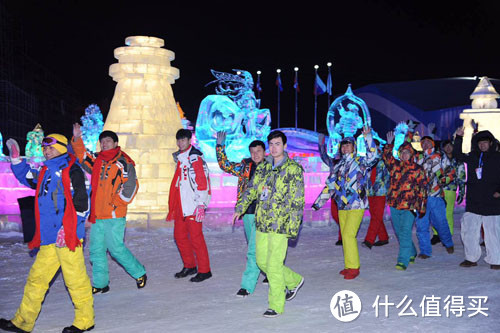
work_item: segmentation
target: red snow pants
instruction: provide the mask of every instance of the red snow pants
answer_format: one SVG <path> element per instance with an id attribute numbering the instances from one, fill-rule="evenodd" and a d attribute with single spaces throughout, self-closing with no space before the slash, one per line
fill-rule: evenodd
<path id="1" fill-rule="evenodd" d="M 195 216 L 187 216 L 180 219 L 176 219 L 174 222 L 174 237 L 183 262 L 184 267 L 189 268 L 198 267 L 198 273 L 206 273 L 210 271 L 210 265 L 207 247 L 205 241 L 202 229 L 202 223 L 195 221 Z"/>
<path id="2" fill-rule="evenodd" d="M 339 222 L 338 206 L 333 198 L 330 199 L 331 203 L 331 213 L 332 217 L 339 227 L 338 240 L 342 240 L 341 232 Z"/>
<path id="3" fill-rule="evenodd" d="M 388 241 L 388 236 L 383 219 L 386 197 L 384 196 L 368 196 L 369 204 L 369 210 L 371 218 L 365 239 L 368 242 L 372 244 L 375 243 L 377 236 L 380 241 Z"/>

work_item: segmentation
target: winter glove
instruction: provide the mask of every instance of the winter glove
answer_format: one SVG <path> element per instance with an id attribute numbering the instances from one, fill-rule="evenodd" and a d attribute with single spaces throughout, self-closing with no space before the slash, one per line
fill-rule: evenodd
<path id="1" fill-rule="evenodd" d="M 198 222 L 203 222 L 203 221 L 205 217 L 205 208 L 203 205 L 199 205 L 195 210 L 194 214 L 195 216 L 195 221 Z"/>
<path id="2" fill-rule="evenodd" d="M 58 230 L 56 241 L 55 243 L 56 247 L 61 248 L 66 246 L 65 239 L 65 233 L 64 228 L 62 225 L 59 231 Z"/>
<path id="3" fill-rule="evenodd" d="M 222 131 L 218 131 L 217 134 L 216 144 L 219 145 L 223 146 L 225 144 L 226 136 L 226 132 Z"/>
<path id="4" fill-rule="evenodd" d="M 456 200 L 457 205 L 460 205 L 463 201 L 464 197 L 462 193 L 459 193 Z"/>
<path id="5" fill-rule="evenodd" d="M 6 145 L 9 151 L 9 154 L 11 161 L 12 164 L 16 164 L 20 163 L 20 150 L 17 141 L 11 138 L 7 140 Z"/>

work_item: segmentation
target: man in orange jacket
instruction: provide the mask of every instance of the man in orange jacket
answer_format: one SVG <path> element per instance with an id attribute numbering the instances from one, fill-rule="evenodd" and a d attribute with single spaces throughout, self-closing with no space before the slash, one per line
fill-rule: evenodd
<path id="1" fill-rule="evenodd" d="M 145 268 L 134 256 L 126 246 L 123 241 L 126 223 L 127 205 L 131 203 L 138 190 L 138 182 L 135 171 L 135 163 L 128 155 L 123 152 L 118 144 L 118 136 L 113 131 L 105 131 L 100 134 L 99 139 L 101 151 L 97 154 L 87 151 L 81 138 L 82 132 L 79 123 L 73 125 L 72 147 L 84 170 L 91 174 L 91 210 L 89 220 L 92 224 L 90 235 L 90 258 L 93 268 L 93 294 L 109 292 L 109 276 L 107 258 L 107 250 L 136 281 L 138 289 L 142 288 L 146 285 L 147 277 Z"/>

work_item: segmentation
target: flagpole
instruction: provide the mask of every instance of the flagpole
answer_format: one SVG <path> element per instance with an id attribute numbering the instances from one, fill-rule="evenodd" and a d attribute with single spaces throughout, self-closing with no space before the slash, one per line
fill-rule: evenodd
<path id="1" fill-rule="evenodd" d="M 257 89 L 257 97 L 260 101 L 260 94 L 261 90 L 260 83 L 260 79 L 261 71 L 259 71 L 261 70 L 257 71 L 257 80 L 258 84 Z"/>
<path id="2" fill-rule="evenodd" d="M 277 93 L 278 107 L 277 124 L 277 128 L 280 128 L 280 87 L 278 84 L 277 89 Z M 281 70 L 279 69 L 277 69 L 277 74 L 280 81 L 280 76 Z"/>
<path id="3" fill-rule="evenodd" d="M 329 82 L 331 84 L 331 73 L 331 69 L 332 63 L 330 62 L 327 63 L 328 69 L 328 75 L 327 88 L 328 98 L 327 111 L 329 110 L 330 104 L 330 97 L 332 93 L 331 90 L 331 85 L 330 86 L 329 90 L 328 87 Z"/>
<path id="4" fill-rule="evenodd" d="M 295 129 L 299 128 L 298 127 L 298 86 L 298 72 L 299 68 L 297 67 L 294 68 L 295 74 L 295 114 Z"/>
<path id="5" fill-rule="evenodd" d="M 314 132 L 316 132 L 317 128 L 317 94 L 315 90 L 314 94 L 315 98 L 314 96 Z M 314 66 L 315 70 L 315 86 L 316 84 L 316 77 L 319 66 L 317 65 Z"/>

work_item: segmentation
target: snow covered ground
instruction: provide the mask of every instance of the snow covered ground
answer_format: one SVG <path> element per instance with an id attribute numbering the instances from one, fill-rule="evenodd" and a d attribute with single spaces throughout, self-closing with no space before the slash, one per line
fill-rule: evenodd
<path id="1" fill-rule="evenodd" d="M 498 332 L 500 328 L 500 272 L 493 270 L 481 259 L 478 267 L 462 268 L 457 265 L 463 260 L 463 246 L 460 240 L 460 222 L 455 223 L 455 254 L 449 255 L 440 244 L 433 246 L 433 257 L 426 260 L 418 260 L 404 273 L 395 269 L 398 246 L 390 220 L 386 224 L 390 237 L 390 244 L 370 249 L 360 246 L 361 274 L 354 280 L 345 280 L 338 273 L 343 267 L 342 247 L 333 245 L 337 239 L 337 225 L 328 223 L 304 223 L 297 244 L 289 248 L 286 264 L 305 277 L 305 283 L 295 299 L 286 303 L 285 314 L 269 320 L 261 315 L 267 308 L 268 287 L 259 282 L 254 294 L 244 299 L 235 297 L 245 265 L 246 243 L 242 226 L 206 229 L 205 235 L 209 250 L 213 278 L 198 284 L 192 283 L 187 279 L 176 280 L 173 276 L 182 266 L 173 238 L 173 228 L 164 228 L 151 230 L 127 229 L 126 244 L 146 267 L 149 280 L 145 289 L 138 290 L 133 279 L 117 264 L 110 260 L 111 292 L 95 296 L 95 332 L 170 332 L 178 331 L 199 332 L 330 332 L 339 330 L 350 332 L 472 332 Z M 12 318 L 19 304 L 28 272 L 33 261 L 19 232 L 0 233 L 0 317 Z M 71 324 L 73 317 L 73 308 L 60 274 L 47 295 L 33 332 L 60 332 L 62 328 Z M 335 293 L 345 289 L 355 292 L 362 300 L 362 312 L 356 320 L 346 323 L 338 321 L 330 311 L 330 300 Z M 445 300 L 448 295 L 463 298 L 464 311 L 461 318 L 451 313 L 446 317 Z M 473 312 L 470 297 L 485 296 L 489 298 L 483 306 L 487 315 L 479 314 L 469 317 Z M 389 317 L 384 317 L 384 307 L 379 307 L 379 316 L 375 317 L 375 309 L 371 306 L 379 295 L 382 302 L 386 294 L 394 306 L 389 306 Z M 441 317 L 422 316 L 421 300 L 433 295 L 442 299 L 426 303 L 427 314 L 433 314 L 430 307 L 437 304 Z M 397 316 L 411 298 L 411 305 L 417 316 Z M 365 217 L 358 237 L 359 245 L 364 239 L 368 223 Z M 400 308 L 396 308 L 405 296 L 409 296 Z M 462 213 L 456 212 L 456 221 L 461 217 Z M 87 260 L 89 276 L 92 268 Z M 84 251 L 88 260 L 88 245 Z M 412 313 L 409 306 L 405 313 Z"/>

